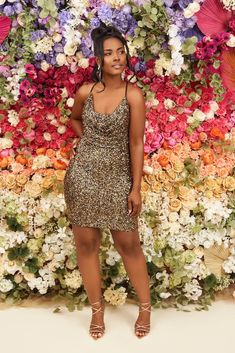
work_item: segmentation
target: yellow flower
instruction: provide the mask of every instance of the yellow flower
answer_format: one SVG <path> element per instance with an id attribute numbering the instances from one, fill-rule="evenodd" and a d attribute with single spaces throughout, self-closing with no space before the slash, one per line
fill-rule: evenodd
<path id="1" fill-rule="evenodd" d="M 190 200 L 188 199 L 192 198 L 192 190 L 188 188 L 185 186 L 181 185 L 179 188 L 179 199 L 184 200 Z"/>
<path id="2" fill-rule="evenodd" d="M 16 177 L 16 181 L 17 185 L 23 187 L 21 186 L 25 185 L 28 180 L 28 177 L 27 176 L 22 174 L 18 174 Z"/>
<path id="3" fill-rule="evenodd" d="M 28 181 L 25 185 L 25 191 L 29 193 L 28 194 L 32 197 L 37 197 L 42 193 L 42 189 L 40 185 L 35 183 L 31 181 Z"/>
<path id="4" fill-rule="evenodd" d="M 16 184 L 15 175 L 11 174 L 7 174 L 5 177 L 5 184 L 8 189 L 10 189 L 14 188 Z"/>
<path id="5" fill-rule="evenodd" d="M 43 188 L 48 189 L 52 187 L 54 183 L 54 179 L 53 176 L 47 176 L 43 179 L 42 186 Z"/>
<path id="6" fill-rule="evenodd" d="M 55 171 L 55 175 L 57 179 L 57 180 L 62 181 L 64 180 L 65 175 L 66 171 L 64 170 L 57 170 Z"/>
<path id="7" fill-rule="evenodd" d="M 169 210 L 173 212 L 175 212 L 179 211 L 182 206 L 182 204 L 180 200 L 178 199 L 171 199 L 169 202 Z"/>
<path id="8" fill-rule="evenodd" d="M 231 191 L 235 190 L 235 177 L 231 176 L 227 176 L 222 182 L 223 185 L 226 190 Z"/>

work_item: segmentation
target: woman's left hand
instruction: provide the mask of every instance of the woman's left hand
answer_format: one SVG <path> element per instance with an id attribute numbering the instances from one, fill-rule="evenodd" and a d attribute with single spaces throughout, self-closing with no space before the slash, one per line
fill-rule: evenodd
<path id="1" fill-rule="evenodd" d="M 129 215 L 131 216 L 135 216 L 139 214 L 141 210 L 141 192 L 137 190 L 131 190 L 131 191 L 128 196 L 128 205 Z"/>

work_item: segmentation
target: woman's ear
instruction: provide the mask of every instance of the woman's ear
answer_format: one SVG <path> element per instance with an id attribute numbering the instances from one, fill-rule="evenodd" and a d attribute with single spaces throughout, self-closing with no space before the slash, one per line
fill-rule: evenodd
<path id="1" fill-rule="evenodd" d="M 98 57 L 96 57 L 96 63 L 99 67 L 100 63 L 100 58 Z"/>

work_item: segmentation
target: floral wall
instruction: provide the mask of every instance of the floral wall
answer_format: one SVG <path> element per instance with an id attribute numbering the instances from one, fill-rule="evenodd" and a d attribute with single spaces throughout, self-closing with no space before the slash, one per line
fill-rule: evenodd
<path id="1" fill-rule="evenodd" d="M 105 0 L 50 0 L 0 0 L 0 230 L 0 299 L 12 305 L 32 296 L 41 296 L 66 299 L 68 310 L 79 308 L 88 300 L 77 265 L 75 246 L 71 226 L 67 218 L 63 190 L 63 179 L 70 159 L 74 154 L 78 140 L 71 127 L 70 116 L 76 90 L 81 84 L 89 82 L 94 62 L 90 32 L 102 21 L 117 27 L 127 39 L 136 76 L 130 80 L 143 89 L 146 100 L 146 116 L 143 177 L 141 186 L 142 210 L 139 219 L 139 233 L 149 272 L 153 307 L 161 307 L 195 305 L 198 310 L 207 309 L 217 293 L 235 282 L 235 34 L 235 2 L 228 0 L 153 0 Z M 102 242 L 100 250 L 100 259 L 102 266 L 104 298 L 113 305 L 120 305 L 129 300 L 137 299 L 108 229 L 102 229 Z M 127 67 L 123 78 L 130 79 L 133 74 Z"/>

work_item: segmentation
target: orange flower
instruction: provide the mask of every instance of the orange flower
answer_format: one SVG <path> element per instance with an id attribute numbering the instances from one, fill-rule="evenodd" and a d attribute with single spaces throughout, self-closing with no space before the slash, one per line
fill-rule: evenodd
<path id="1" fill-rule="evenodd" d="M 164 155 L 160 155 L 157 159 L 157 160 L 162 167 L 168 166 L 166 165 L 169 163 L 169 159 L 168 157 Z"/>
<path id="2" fill-rule="evenodd" d="M 210 136 L 213 137 L 223 140 L 224 140 L 225 136 L 223 132 L 217 127 L 213 127 L 210 132 Z"/>
<path id="3" fill-rule="evenodd" d="M 194 150 L 198 150 L 201 146 L 202 145 L 200 140 L 193 142 L 190 143 L 191 148 Z"/>
<path id="4" fill-rule="evenodd" d="M 46 148 L 45 147 L 41 147 L 36 149 L 36 154 L 39 155 L 45 155 L 46 151 Z"/>
<path id="5" fill-rule="evenodd" d="M 16 159 L 16 161 L 22 165 L 26 165 L 28 162 L 27 158 L 25 158 L 22 154 L 18 154 L 20 155 L 17 155 L 15 159 Z"/>
<path id="6" fill-rule="evenodd" d="M 0 157 L 0 168 L 6 168 L 8 164 L 8 158 L 6 157 Z"/>
<path id="7" fill-rule="evenodd" d="M 50 159 L 51 158 L 55 156 L 55 151 L 52 149 L 47 149 L 46 152 L 46 157 L 47 155 Z"/>
<path id="8" fill-rule="evenodd" d="M 202 155 L 202 159 L 205 165 L 212 164 L 214 160 L 214 156 L 212 151 L 210 149 L 209 151 L 205 151 Z"/>
<path id="9" fill-rule="evenodd" d="M 229 171 L 227 167 L 221 167 L 223 168 L 218 168 L 217 171 L 218 176 L 219 176 L 223 178 L 227 177 L 229 175 Z"/>
<path id="10" fill-rule="evenodd" d="M 54 161 L 53 164 L 54 168 L 57 169 L 63 170 L 67 168 L 67 164 L 61 160 L 58 160 L 58 159 Z"/>

